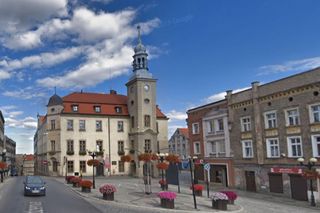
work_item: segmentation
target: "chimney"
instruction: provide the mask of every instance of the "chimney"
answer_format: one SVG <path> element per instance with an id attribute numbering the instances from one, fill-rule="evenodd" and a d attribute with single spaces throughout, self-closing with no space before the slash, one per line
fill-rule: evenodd
<path id="1" fill-rule="evenodd" d="M 110 90 L 110 94 L 112 94 L 116 95 L 117 93 L 117 91 L 115 90 Z"/>

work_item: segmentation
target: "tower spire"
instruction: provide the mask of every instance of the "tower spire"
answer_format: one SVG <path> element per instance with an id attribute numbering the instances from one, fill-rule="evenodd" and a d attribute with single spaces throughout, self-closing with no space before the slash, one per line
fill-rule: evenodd
<path id="1" fill-rule="evenodd" d="M 137 26 L 138 34 L 138 44 L 142 44 L 141 37 L 141 29 L 140 25 Z"/>

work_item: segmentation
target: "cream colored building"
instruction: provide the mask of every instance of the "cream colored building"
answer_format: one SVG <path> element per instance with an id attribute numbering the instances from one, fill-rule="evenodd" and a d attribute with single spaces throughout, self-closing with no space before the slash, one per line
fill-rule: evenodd
<path id="1" fill-rule="evenodd" d="M 167 118 L 156 105 L 156 81 L 148 70 L 146 49 L 142 44 L 139 35 L 139 44 L 134 48 L 135 52 L 133 64 L 133 73 L 127 84 L 127 95 L 120 95 L 112 89 L 109 94 L 75 92 L 61 98 L 56 94 L 51 97 L 47 106 L 47 114 L 44 116 L 38 116 L 38 127 L 34 139 L 34 147 L 36 158 L 36 173 L 46 175 L 69 175 L 77 173 L 87 176 L 92 174 L 93 168 L 86 165 L 86 161 L 92 158 L 88 155 L 88 151 L 94 151 L 98 154 L 96 158 L 100 161 L 100 165 L 96 169 L 95 174 L 100 175 L 119 175 L 123 174 L 127 175 L 142 176 L 143 172 L 142 167 L 138 161 L 138 154 L 146 152 L 151 152 L 156 153 L 167 147 L 168 134 Z M 133 159 L 131 163 L 125 163 L 121 162 L 121 156 L 125 154 L 130 154 Z M 153 174 L 157 175 L 157 169 L 153 166 Z M 107 164 L 110 164 L 110 168 L 106 169 Z"/>

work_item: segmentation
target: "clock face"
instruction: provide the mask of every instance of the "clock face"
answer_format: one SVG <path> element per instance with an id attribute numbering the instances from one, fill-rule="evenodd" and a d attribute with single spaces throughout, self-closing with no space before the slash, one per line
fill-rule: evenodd
<path id="1" fill-rule="evenodd" d="M 145 84 L 147 85 L 144 85 L 144 89 L 145 91 L 149 91 L 150 88 L 149 85 Z"/>

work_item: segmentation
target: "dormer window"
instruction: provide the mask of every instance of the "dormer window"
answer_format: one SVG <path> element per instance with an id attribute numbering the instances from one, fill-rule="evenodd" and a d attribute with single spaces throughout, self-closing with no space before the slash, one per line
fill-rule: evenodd
<path id="1" fill-rule="evenodd" d="M 78 112 L 78 105 L 72 105 L 72 111 L 74 112 Z"/>
<path id="2" fill-rule="evenodd" d="M 101 111 L 101 106 L 94 106 L 94 110 L 96 113 L 100 113 Z"/>
<path id="3" fill-rule="evenodd" d="M 117 113 L 122 113 L 122 108 L 120 107 L 115 107 L 116 114 Z"/>

